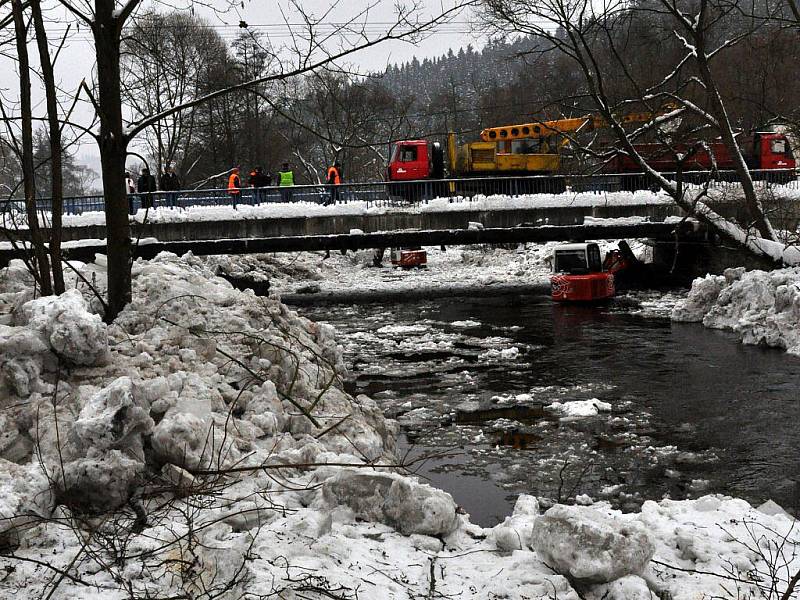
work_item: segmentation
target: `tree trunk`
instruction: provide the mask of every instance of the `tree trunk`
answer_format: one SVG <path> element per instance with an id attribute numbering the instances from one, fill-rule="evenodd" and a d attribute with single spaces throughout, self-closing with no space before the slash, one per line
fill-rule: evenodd
<path id="1" fill-rule="evenodd" d="M 53 294 L 48 258 L 39 224 L 36 206 L 35 177 L 33 150 L 32 117 L 29 62 L 27 50 L 27 38 L 22 5 L 20 0 L 12 0 L 12 14 L 15 27 L 17 52 L 19 61 L 21 125 L 22 131 L 22 153 L 21 157 L 26 210 L 31 241 L 36 261 L 36 268 L 42 295 L 47 296 Z"/>
<path id="2" fill-rule="evenodd" d="M 108 309 L 104 319 L 108 322 L 113 321 L 131 299 L 131 273 L 132 249 L 128 216 L 128 202 L 125 183 L 125 167 L 128 139 L 123 130 L 120 79 L 120 24 L 114 14 L 115 0 L 96 0 L 93 30 L 96 49 L 98 82 L 100 127 L 99 146 L 101 158 L 101 171 L 104 190 L 108 262 Z"/>
<path id="3" fill-rule="evenodd" d="M 40 0 L 31 0 L 32 13 L 45 88 L 48 117 L 51 165 L 51 195 L 52 199 L 50 241 L 50 256 L 52 263 L 52 273 L 55 294 L 62 294 L 65 290 L 61 254 L 63 198 L 62 138 L 58 114 L 58 107 L 53 69 L 49 52 L 47 35 L 43 22 Z"/>
<path id="4" fill-rule="evenodd" d="M 763 238 L 773 241 L 777 241 L 777 236 L 769 220 L 764 211 L 763 206 L 757 195 L 751 175 L 734 135 L 728 114 L 705 56 L 702 52 L 698 52 L 698 63 L 700 78 L 706 86 L 713 113 L 717 119 L 722 139 L 734 164 L 744 194 L 746 207 L 755 226 Z"/>

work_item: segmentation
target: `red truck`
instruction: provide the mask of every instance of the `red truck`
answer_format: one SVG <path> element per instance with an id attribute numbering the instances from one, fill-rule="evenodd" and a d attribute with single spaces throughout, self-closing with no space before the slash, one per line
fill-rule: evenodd
<path id="1" fill-rule="evenodd" d="M 690 147 L 685 144 L 666 146 L 659 144 L 641 144 L 635 145 L 636 150 L 642 155 L 650 166 L 661 172 L 675 172 L 678 166 L 676 153 L 686 157 L 683 163 L 683 171 L 706 171 L 712 168 L 712 153 L 718 170 L 734 170 L 733 160 L 725 145 L 721 142 L 708 142 L 705 147 L 697 146 Z M 748 167 L 755 172 L 754 179 L 767 179 L 777 182 L 795 178 L 796 162 L 786 134 L 771 132 L 756 132 L 742 147 L 743 154 Z M 603 169 L 608 173 L 641 173 L 641 168 L 632 158 L 625 154 L 619 154 Z"/>
<path id="2" fill-rule="evenodd" d="M 562 166 L 562 152 L 569 144 L 569 135 L 606 128 L 606 121 L 596 116 L 589 116 L 528 124 L 487 128 L 481 132 L 481 141 L 457 145 L 454 133 L 449 134 L 446 150 L 439 143 L 421 139 L 395 142 L 388 167 L 388 181 L 397 182 L 392 189 L 400 196 L 430 195 L 443 192 L 532 193 L 543 191 L 557 193 L 564 190 L 570 181 Z M 712 168 L 712 153 L 719 171 L 731 171 L 734 166 L 729 152 L 723 143 L 715 141 L 704 144 L 639 144 L 635 146 L 651 166 L 663 173 L 673 173 L 678 170 L 680 154 L 683 172 L 707 171 Z M 745 159 L 755 179 L 766 179 L 780 184 L 796 177 L 796 162 L 787 136 L 779 132 L 756 132 L 746 138 L 742 135 L 739 140 Z M 624 174 L 615 185 L 622 189 L 638 189 L 650 186 L 641 168 L 627 154 L 619 153 L 603 167 L 604 174 Z M 625 123 L 640 123 L 652 118 L 653 113 L 633 113 L 623 118 Z M 445 171 L 450 178 L 459 178 L 458 182 L 442 183 Z M 514 186 L 502 184 L 503 178 L 516 178 Z M 579 179 L 571 182 L 575 190 L 585 183 Z M 689 175 L 684 180 L 701 179 L 705 176 Z"/>

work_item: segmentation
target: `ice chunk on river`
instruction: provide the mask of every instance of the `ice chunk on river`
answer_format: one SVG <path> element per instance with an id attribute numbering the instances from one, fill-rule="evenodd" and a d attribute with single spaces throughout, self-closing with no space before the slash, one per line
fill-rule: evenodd
<path id="1" fill-rule="evenodd" d="M 595 416 L 602 412 L 610 412 L 613 406 L 609 403 L 603 402 L 596 398 L 584 400 L 562 402 L 553 402 L 546 409 L 556 412 L 560 414 L 562 418 L 575 418 Z"/>

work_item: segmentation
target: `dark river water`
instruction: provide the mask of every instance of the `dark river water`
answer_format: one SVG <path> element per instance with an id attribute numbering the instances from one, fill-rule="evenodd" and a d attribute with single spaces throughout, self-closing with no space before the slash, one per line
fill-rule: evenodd
<path id="1" fill-rule="evenodd" d="M 624 510 L 634 510 L 646 499 L 697 497 L 711 492 L 742 497 L 756 505 L 770 498 L 794 514 L 800 514 L 800 360 L 779 351 L 741 345 L 732 335 L 641 313 L 632 301 L 597 307 L 555 305 L 547 297 L 449 298 L 409 304 L 303 307 L 303 315 L 335 325 L 351 372 L 348 391 L 368 394 L 402 425 L 401 449 L 409 460 L 432 457 L 411 466 L 419 475 L 447 491 L 481 525 L 493 525 L 511 512 L 516 496 L 521 493 L 570 502 L 580 495 L 607 500 Z M 601 401 L 598 414 L 572 416 L 563 409 L 544 406 L 590 399 Z"/>

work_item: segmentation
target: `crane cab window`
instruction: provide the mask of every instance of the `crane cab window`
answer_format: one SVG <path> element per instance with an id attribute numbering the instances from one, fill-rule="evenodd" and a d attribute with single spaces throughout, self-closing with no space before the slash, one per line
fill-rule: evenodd
<path id="1" fill-rule="evenodd" d="M 582 273 L 587 271 L 587 266 L 586 253 L 584 249 L 576 249 L 572 250 L 558 250 L 555 255 L 554 271 L 558 273 Z"/>
<path id="2" fill-rule="evenodd" d="M 786 139 L 773 139 L 771 142 L 771 152 L 774 154 L 789 154 L 788 145 Z"/>
<path id="3" fill-rule="evenodd" d="M 569 245 L 558 248 L 554 250 L 554 272 L 573 274 L 581 274 L 599 272 L 602 270 L 601 256 L 599 246 L 595 243 L 589 243 L 587 244 L 579 244 Z"/>
<path id="4" fill-rule="evenodd" d="M 511 141 L 511 153 L 516 154 L 538 154 L 540 145 L 538 140 L 526 139 L 520 139 Z"/>
<path id="5" fill-rule="evenodd" d="M 600 272 L 602 267 L 599 246 L 596 244 L 588 244 L 587 249 L 587 254 L 588 264 L 590 272 Z"/>
<path id="6" fill-rule="evenodd" d="M 416 162 L 418 154 L 416 146 L 402 146 L 399 148 L 398 159 L 399 162 Z"/>

